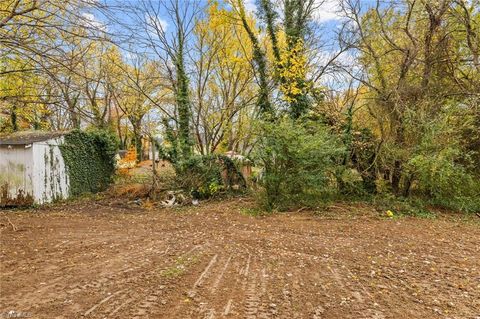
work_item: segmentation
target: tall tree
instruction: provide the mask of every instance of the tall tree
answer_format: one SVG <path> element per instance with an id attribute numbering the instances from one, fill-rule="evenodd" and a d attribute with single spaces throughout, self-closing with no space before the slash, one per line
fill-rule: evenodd
<path id="1" fill-rule="evenodd" d="M 190 82 L 187 70 L 187 53 L 189 49 L 190 40 L 195 23 L 195 17 L 200 12 L 198 1 L 164 0 L 157 1 L 151 0 L 143 0 L 134 6 L 134 13 L 143 28 L 141 34 L 134 30 L 142 43 L 161 61 L 171 83 L 171 89 L 175 97 L 175 112 L 166 112 L 167 117 L 176 124 L 176 142 L 182 158 L 189 158 L 192 153 L 193 142 L 191 136 L 191 128 L 190 124 L 191 112 Z M 170 121 L 166 121 L 169 126 Z"/>
<path id="2" fill-rule="evenodd" d="M 344 29 L 350 31 L 344 37 L 359 53 L 357 63 L 363 67 L 365 75 L 350 74 L 368 89 L 366 96 L 371 102 L 368 106 L 371 116 L 376 119 L 380 134 L 384 167 L 381 168 L 395 193 L 407 195 L 415 176 L 405 167 L 417 150 L 417 146 L 427 129 L 430 121 L 440 120 L 439 116 L 444 115 L 446 105 L 453 104 L 456 108 L 469 101 L 470 97 L 476 95 L 474 87 L 467 88 L 457 79 L 462 69 L 475 77 L 475 72 L 470 61 L 473 56 L 469 53 L 460 53 L 459 46 L 468 47 L 468 27 L 453 23 L 451 16 L 457 14 L 461 7 L 455 1 L 449 0 L 434 1 L 406 0 L 400 4 L 396 3 L 387 4 L 377 1 L 376 5 L 364 12 L 359 1 L 343 1 L 343 7 L 349 20 Z M 454 64 L 454 69 L 448 68 Z"/>
<path id="3" fill-rule="evenodd" d="M 252 121 L 248 118 L 255 118 L 258 112 L 254 102 L 256 95 L 253 74 L 250 64 L 252 57 L 252 52 L 248 35 L 242 26 L 235 22 L 235 14 L 230 10 L 220 7 L 218 3 L 213 2 L 207 7 L 205 17 L 197 22 L 195 30 L 195 56 L 199 57 L 194 63 L 195 67 L 192 79 L 194 86 L 193 113 L 192 121 L 196 139 L 197 149 L 203 154 L 208 154 L 217 151 L 235 150 L 239 151 L 248 148 L 248 142 L 245 138 Z"/>

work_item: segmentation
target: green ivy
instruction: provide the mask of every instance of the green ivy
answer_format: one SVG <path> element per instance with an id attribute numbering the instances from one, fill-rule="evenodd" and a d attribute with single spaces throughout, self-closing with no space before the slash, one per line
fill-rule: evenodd
<path id="1" fill-rule="evenodd" d="M 64 144 L 59 147 L 65 162 L 70 184 L 70 195 L 76 196 L 85 193 L 94 193 L 106 189 L 112 180 L 115 169 L 115 155 L 117 151 L 118 142 L 115 136 L 108 132 L 103 130 L 95 130 L 87 132 L 76 130 L 66 134 Z"/>

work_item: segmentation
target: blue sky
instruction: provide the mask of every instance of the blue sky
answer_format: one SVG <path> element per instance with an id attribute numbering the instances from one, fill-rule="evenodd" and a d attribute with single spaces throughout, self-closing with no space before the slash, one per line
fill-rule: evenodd
<path id="1" fill-rule="evenodd" d="M 341 16 L 339 16 L 339 7 L 338 0 L 318 0 L 318 2 L 322 4 L 313 16 L 314 21 L 322 25 L 324 32 L 328 33 L 333 32 L 341 20 Z M 129 22 L 129 17 L 121 9 L 117 8 L 122 5 L 128 5 L 135 4 L 136 0 L 96 0 L 98 3 L 112 6 L 117 9 L 114 14 L 116 18 L 125 22 Z M 105 18 L 101 17 L 98 13 L 93 12 L 84 15 L 94 24 L 106 23 Z M 256 2 L 259 0 L 244 0 L 246 9 L 252 12 L 256 12 Z M 167 26 L 167 27 L 173 25 L 168 19 L 167 15 L 160 16 L 160 22 Z M 199 0 L 200 2 L 204 2 L 206 5 L 207 0 Z M 371 0 L 365 0 L 365 3 L 373 1 Z M 153 0 L 150 2 L 154 3 L 157 1 Z M 189 0 L 181 0 L 184 1 L 191 1 Z M 115 26 L 110 26 L 111 28 Z"/>
<path id="2" fill-rule="evenodd" d="M 323 49 L 327 60 L 329 54 L 333 54 L 338 48 L 334 40 L 338 27 L 342 22 L 342 14 L 340 9 L 339 0 L 317 0 L 319 5 L 313 16 L 313 20 L 321 27 L 318 32 L 321 37 L 322 42 L 327 44 Z M 88 0 L 95 1 L 99 4 L 105 4 L 114 8 L 112 16 L 125 24 L 130 25 L 134 24 L 133 18 L 127 14 L 126 10 L 122 10 L 121 6 L 125 6 L 139 4 L 141 0 Z M 107 22 L 107 18 L 102 16 L 99 12 L 92 11 L 91 13 L 86 14 L 86 18 L 90 21 L 92 25 L 101 25 L 105 22 L 107 30 L 113 34 L 125 32 L 119 25 L 111 24 Z M 167 34 L 175 32 L 175 28 L 173 22 L 169 20 L 168 15 L 161 12 L 158 16 L 157 23 L 161 24 L 166 30 Z M 255 13 L 258 0 L 244 0 L 246 9 Z M 361 3 L 364 8 L 372 5 L 376 0 L 363 0 Z M 207 0 L 179 0 L 182 1 L 196 1 L 203 5 L 207 5 Z M 155 0 L 147 0 L 155 7 L 162 2 Z M 139 42 L 137 46 L 132 49 L 137 49 L 141 51 L 141 45 Z M 127 48 L 127 43 L 120 43 L 121 47 Z M 124 50 L 125 57 L 128 58 L 129 54 Z M 223 0 L 217 0 L 220 2 Z"/>

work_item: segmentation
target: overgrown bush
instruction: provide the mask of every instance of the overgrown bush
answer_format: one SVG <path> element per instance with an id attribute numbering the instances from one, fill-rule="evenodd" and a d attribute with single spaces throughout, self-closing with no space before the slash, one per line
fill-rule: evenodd
<path id="1" fill-rule="evenodd" d="M 455 159 L 462 155 L 458 150 L 452 149 L 447 149 L 437 154 L 425 155 L 418 155 L 414 157 L 408 162 L 410 170 L 414 173 L 417 183 L 416 187 L 417 195 L 421 195 L 427 198 L 431 203 L 453 209 L 467 212 L 474 211 L 480 211 L 480 182 L 465 166 L 455 161 Z"/>
<path id="2" fill-rule="evenodd" d="M 297 207 L 312 206 L 327 200 L 336 192 L 335 167 L 344 155 L 344 149 L 333 134 L 323 125 L 315 121 L 296 121 L 286 118 L 274 123 L 260 123 L 259 128 L 259 136 L 255 156 L 256 163 L 263 167 L 263 173 L 259 181 L 261 188 L 259 195 L 260 204 L 267 210 L 285 210 Z"/>
<path id="3" fill-rule="evenodd" d="M 115 156 L 118 144 L 116 137 L 109 132 L 101 130 L 93 130 L 87 132 L 76 130 L 66 134 L 64 144 L 60 146 L 61 151 L 65 162 L 70 184 L 70 193 L 74 196 L 89 192 L 94 193 L 106 189 L 111 182 L 115 171 Z"/>
<path id="4" fill-rule="evenodd" d="M 362 197 L 369 194 L 365 185 L 365 181 L 360 172 L 356 169 L 344 167 L 340 166 L 338 169 L 337 178 L 339 185 L 339 191 L 341 195 L 349 197 Z"/>
<path id="5" fill-rule="evenodd" d="M 435 120 L 430 122 L 424 127 L 421 139 L 407 163 L 405 173 L 412 182 L 412 194 L 432 204 L 439 205 L 444 207 L 467 212 L 474 211 L 480 211 L 480 177 L 477 170 L 480 163 L 475 162 L 475 152 L 468 150 L 462 140 L 463 132 L 469 130 L 474 122 L 474 118 L 460 109 L 447 106 L 443 108 Z"/>
<path id="6" fill-rule="evenodd" d="M 176 177 L 176 182 L 179 187 L 190 192 L 194 198 L 203 199 L 211 197 L 225 190 L 231 190 L 235 188 L 242 189 L 247 186 L 243 177 L 232 160 L 226 156 L 216 155 L 208 155 L 206 156 L 194 156 L 186 160 L 175 163 Z"/>
<path id="7" fill-rule="evenodd" d="M 376 178 L 375 163 L 376 154 L 374 137 L 372 131 L 366 128 L 361 129 L 353 132 L 352 136 L 350 156 L 350 164 L 360 175 L 361 181 L 357 178 L 355 185 L 352 187 L 348 185 L 341 191 L 345 194 L 353 194 L 359 195 L 375 193 L 376 189 L 375 182 Z"/>
<path id="8" fill-rule="evenodd" d="M 436 214 L 428 209 L 425 201 L 419 198 L 407 198 L 395 196 L 394 194 L 388 193 L 383 194 L 378 194 L 370 198 L 371 202 L 381 214 L 383 217 L 387 211 L 392 211 L 395 216 L 409 216 L 425 218 L 435 218 Z"/>

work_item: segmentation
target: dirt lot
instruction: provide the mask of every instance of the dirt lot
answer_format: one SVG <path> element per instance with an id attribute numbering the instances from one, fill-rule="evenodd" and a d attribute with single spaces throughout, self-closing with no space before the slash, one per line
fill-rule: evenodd
<path id="1" fill-rule="evenodd" d="M 129 204 L 85 201 L 31 211 L 0 211 L 1 234 L 0 317 L 67 318 L 410 318 L 480 318 L 480 228 L 478 222 L 444 217 L 432 220 L 408 218 L 392 219 L 382 218 L 368 207 L 361 205 L 348 206 L 339 204 L 319 214 L 307 213 L 290 213 L 259 217 L 244 215 L 245 207 L 251 206 L 246 198 L 203 204 L 198 207 L 176 209 L 146 209 Z M 18 228 L 15 232 L 10 222 Z"/>

